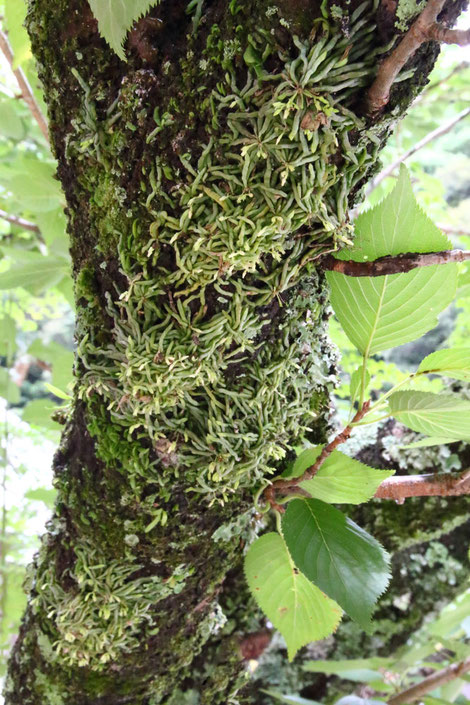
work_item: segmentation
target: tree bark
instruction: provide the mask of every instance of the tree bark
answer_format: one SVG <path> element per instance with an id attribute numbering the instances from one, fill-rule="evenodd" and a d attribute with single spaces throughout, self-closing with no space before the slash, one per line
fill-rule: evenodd
<path id="1" fill-rule="evenodd" d="M 201 17 L 187 12 L 185 0 L 165 0 L 136 25 L 129 37 L 125 64 L 106 46 L 85 0 L 31 0 L 27 22 L 48 105 L 51 137 L 66 198 L 77 307 L 76 391 L 54 467 L 58 502 L 29 579 L 30 601 L 10 663 L 6 692 L 7 705 L 150 705 L 195 702 L 214 705 L 232 702 L 245 677 L 236 638 L 224 629 L 219 595 L 228 571 L 240 571 L 243 547 L 253 534 L 252 492 L 281 468 L 283 459 L 303 436 L 314 442 L 324 441 L 329 382 L 335 359 L 325 336 L 327 291 L 314 263 L 317 255 L 351 239 L 347 213 L 367 179 L 379 168 L 378 153 L 394 123 L 426 80 L 438 50 L 428 43 L 413 60 L 416 74 L 396 91 L 386 112 L 374 122 L 361 116 L 365 88 L 372 83 L 385 39 L 376 29 L 378 2 L 338 2 L 336 18 L 322 16 L 320 2 L 211 1 L 203 4 Z M 463 6 L 449 2 L 449 18 Z"/>

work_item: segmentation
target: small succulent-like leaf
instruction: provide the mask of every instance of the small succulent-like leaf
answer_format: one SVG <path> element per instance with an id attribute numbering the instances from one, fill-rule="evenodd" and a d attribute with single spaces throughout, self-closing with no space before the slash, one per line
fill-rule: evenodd
<path id="1" fill-rule="evenodd" d="M 375 602 L 385 589 L 390 579 L 389 557 L 381 545 L 371 536 L 334 507 L 316 499 L 303 500 L 295 499 L 290 502 L 282 520 L 282 530 L 290 553 L 297 567 L 311 580 L 333 599 L 356 621 L 366 630 L 370 629 L 370 619 Z"/>
<path id="2" fill-rule="evenodd" d="M 306 576 L 295 567 L 284 540 L 278 533 L 271 532 L 258 538 L 251 546 L 245 558 L 245 574 L 251 593 L 266 616 L 281 633 L 286 641 L 289 659 L 292 660 L 299 649 L 311 641 L 322 639 L 335 630 L 342 616 L 342 612 L 338 605 L 308 580 Z"/>

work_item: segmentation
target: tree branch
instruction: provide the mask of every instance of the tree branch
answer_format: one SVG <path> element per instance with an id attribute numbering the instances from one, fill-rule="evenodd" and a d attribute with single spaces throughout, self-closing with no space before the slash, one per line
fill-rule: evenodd
<path id="1" fill-rule="evenodd" d="M 470 29 L 465 30 L 457 29 L 450 29 L 443 26 L 438 23 L 435 23 L 429 27 L 428 32 L 430 39 L 449 44 L 457 44 L 461 46 L 464 46 L 470 43 Z"/>
<path id="2" fill-rule="evenodd" d="M 411 26 L 398 45 L 379 67 L 377 75 L 368 92 L 366 100 L 366 110 L 369 115 L 375 115 L 381 111 L 388 102 L 391 88 L 400 71 L 423 43 L 433 38 L 429 36 L 430 28 L 435 25 L 438 16 L 445 4 L 445 0 L 429 0 L 422 12 Z"/>
<path id="3" fill-rule="evenodd" d="M 404 161 L 431 142 L 450 131 L 454 126 L 470 114 L 470 108 L 469 106 L 454 117 L 426 135 L 424 138 L 419 141 L 411 148 L 400 156 L 388 166 L 381 171 L 376 177 L 372 179 L 365 190 L 365 196 L 367 196 Z"/>
<path id="4" fill-rule="evenodd" d="M 0 30 L 0 49 L 4 55 L 8 62 L 16 79 L 21 91 L 21 95 L 31 112 L 48 144 L 49 138 L 47 121 L 42 112 L 40 107 L 35 98 L 31 87 L 23 71 L 20 67 L 14 68 L 14 55 L 6 34 Z"/>
<path id="5" fill-rule="evenodd" d="M 429 474 L 405 476 L 397 476 L 388 478 L 380 485 L 375 494 L 375 498 L 396 500 L 400 503 L 409 497 L 441 496 L 441 497 L 465 495 L 470 493 L 470 473 L 468 470 L 462 473 L 449 473 Z"/>
<path id="6" fill-rule="evenodd" d="M 458 678 L 470 670 L 470 657 L 461 662 L 447 667 L 437 672 L 436 672 L 424 679 L 422 681 L 399 693 L 388 700 L 388 705 L 403 705 L 406 703 L 412 703 L 438 687 Z"/>
<path id="7" fill-rule="evenodd" d="M 300 483 L 313 478 L 325 461 L 338 446 L 348 440 L 353 430 L 353 425 L 362 419 L 370 408 L 370 401 L 366 401 L 361 407 L 347 426 L 329 443 L 325 445 L 317 459 L 313 465 L 307 468 L 301 476 L 293 478 L 281 479 L 274 482 L 267 488 L 264 494 L 266 501 L 277 511 L 284 512 L 284 508 L 275 502 L 276 491 L 282 494 L 288 494 L 293 490 L 297 488 Z"/>
<path id="8" fill-rule="evenodd" d="M 0 218 L 14 225 L 16 225 L 26 230 L 39 233 L 40 229 L 37 225 L 18 216 L 8 214 L 6 211 L 0 209 Z"/>
<path id="9" fill-rule="evenodd" d="M 470 251 L 456 250 L 449 250 L 433 253 L 405 253 L 397 255 L 385 256 L 372 261 L 358 262 L 347 260 L 340 260 L 329 254 L 321 259 L 321 268 L 328 271 L 335 271 L 349 276 L 356 277 L 366 276 L 371 277 L 382 276 L 400 273 L 405 273 L 419 267 L 437 265 L 470 260 Z"/>

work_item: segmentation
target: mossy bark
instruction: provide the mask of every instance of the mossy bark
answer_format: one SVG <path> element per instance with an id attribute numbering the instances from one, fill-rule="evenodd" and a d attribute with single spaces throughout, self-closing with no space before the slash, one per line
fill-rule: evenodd
<path id="1" fill-rule="evenodd" d="M 76 394 L 55 463 L 58 505 L 30 575 L 30 601 L 10 664 L 6 693 L 7 705 L 95 705 L 232 702 L 245 677 L 236 638 L 227 634 L 219 601 L 226 574 L 240 572 L 243 547 L 253 533 L 252 493 L 282 467 L 283 460 L 302 436 L 318 442 L 325 436 L 329 386 L 335 359 L 325 335 L 327 292 L 315 265 L 318 253 L 342 246 L 352 236 L 347 214 L 362 186 L 378 166 L 378 153 L 394 123 L 424 82 L 437 53 L 431 43 L 414 58 L 415 76 L 399 86 L 386 113 L 373 123 L 361 114 L 365 89 L 373 79 L 378 58 L 394 31 L 376 32 L 378 2 L 337 2 L 333 14 L 322 14 L 321 2 L 211 0 L 189 12 L 185 0 L 164 0 L 130 32 L 126 64 L 107 47 L 85 0 L 30 0 L 28 24 L 48 106 L 52 141 L 67 202 L 77 306 Z M 454 15 L 463 3 L 449 3 Z M 227 587 L 222 603 L 231 603 Z"/>

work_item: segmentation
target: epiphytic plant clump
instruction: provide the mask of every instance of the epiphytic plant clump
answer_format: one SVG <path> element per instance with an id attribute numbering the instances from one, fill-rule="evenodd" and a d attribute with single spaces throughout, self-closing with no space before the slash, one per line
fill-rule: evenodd
<path id="1" fill-rule="evenodd" d="M 351 109 L 349 96 L 371 80 L 377 55 L 370 47 L 373 30 L 369 17 L 378 3 L 366 1 L 352 14 L 347 35 L 342 35 L 325 19 L 313 27 L 310 40 L 295 39 L 291 54 L 278 49 L 272 35 L 261 28 L 227 53 L 216 32 L 210 33 L 205 60 L 223 64 L 225 77 L 202 102 L 212 117 L 206 140 L 195 153 L 175 147 L 178 166 L 158 156 L 144 176 L 148 184 L 144 202 L 151 222 L 147 231 L 139 221 L 119 242 L 120 265 L 128 281 L 127 288 L 108 298 L 108 309 L 115 323 L 112 344 L 103 347 L 84 337 L 77 353 L 83 366 L 78 394 L 84 399 L 103 398 L 114 422 L 119 424 L 129 440 L 151 438 L 157 459 L 150 461 L 148 479 L 190 472 L 194 475 L 193 491 L 222 501 L 240 488 L 248 487 L 272 473 L 296 439 L 308 435 L 312 419 L 319 414 L 316 390 L 328 380 L 330 361 L 313 352 L 324 331 L 318 306 L 319 282 L 314 271 L 316 257 L 349 242 L 348 196 L 376 159 L 379 139 Z M 171 100 L 154 115 L 157 125 L 148 129 L 147 142 L 150 147 L 174 133 Z M 276 73 L 264 69 L 268 57 L 275 57 L 280 67 Z M 265 331 L 277 320 L 277 338 L 265 340 Z M 117 453 L 125 471 L 133 472 L 131 463 Z M 243 60 L 245 80 L 240 80 L 239 60 Z"/>
<path id="2" fill-rule="evenodd" d="M 33 609 L 46 610 L 47 620 L 47 633 L 52 635 L 48 660 L 58 658 L 69 666 L 87 666 L 94 670 L 102 670 L 108 662 L 116 661 L 121 654 L 128 654 L 140 646 L 141 635 L 144 631 L 148 635 L 156 634 L 159 630 L 153 619 L 153 611 L 157 603 L 170 595 L 180 593 L 184 588 L 186 579 L 194 569 L 183 565 L 178 566 L 167 580 L 157 576 L 134 577 L 142 566 L 132 561 L 126 564 L 116 560 L 110 561 L 87 544 L 75 548 L 76 560 L 70 576 L 73 587 L 66 591 L 54 580 L 54 569 L 50 567 L 39 575 L 40 589 L 31 602 Z"/>

